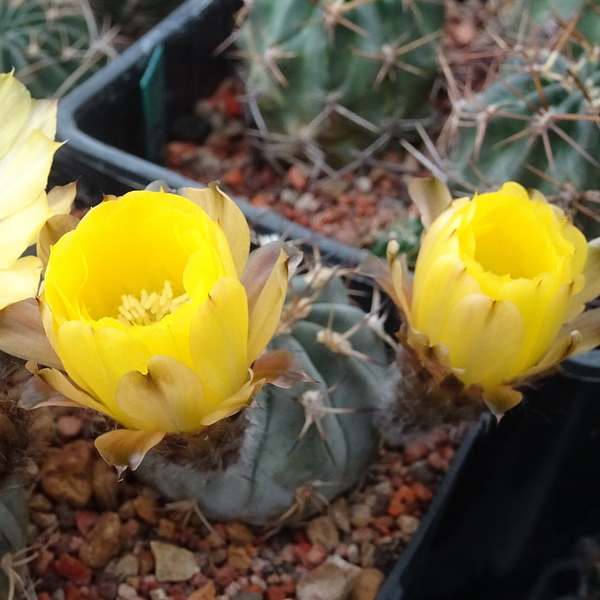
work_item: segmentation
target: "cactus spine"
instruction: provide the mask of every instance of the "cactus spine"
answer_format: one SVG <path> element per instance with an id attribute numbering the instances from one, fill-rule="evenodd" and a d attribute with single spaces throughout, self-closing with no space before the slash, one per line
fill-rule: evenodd
<path id="1" fill-rule="evenodd" d="M 251 112 L 271 156 L 289 158 L 300 156 L 321 167 L 325 159 L 335 165 L 347 163 L 394 125 L 402 129 L 408 126 L 403 120 L 427 116 L 427 100 L 437 69 L 433 43 L 443 23 L 443 5 L 441 1 L 355 0 L 253 0 L 247 4 L 238 38 L 247 71 L 247 90 Z"/>
<path id="2" fill-rule="evenodd" d="M 373 425 L 373 412 L 386 371 L 386 356 L 383 342 L 367 325 L 365 312 L 350 304 L 345 287 L 338 278 L 329 281 L 317 299 L 319 285 L 311 286 L 306 277 L 298 277 L 292 282 L 298 293 L 293 294 L 282 322 L 282 333 L 273 339 L 270 349 L 284 348 L 295 353 L 314 382 L 297 384 L 288 390 L 267 386 L 257 396 L 255 406 L 243 411 L 247 421 L 238 461 L 228 467 L 211 471 L 194 470 L 191 464 L 176 464 L 150 452 L 136 473 L 156 484 L 166 496 L 176 499 L 196 498 L 204 515 L 209 519 L 240 520 L 262 525 L 313 510 L 324 502 L 352 486 L 365 474 L 377 448 L 377 437 Z"/>

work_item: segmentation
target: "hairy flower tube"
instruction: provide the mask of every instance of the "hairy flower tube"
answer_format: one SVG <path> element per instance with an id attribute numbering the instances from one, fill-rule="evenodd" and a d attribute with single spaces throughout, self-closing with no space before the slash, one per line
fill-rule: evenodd
<path id="1" fill-rule="evenodd" d="M 406 324 L 404 341 L 420 355 L 424 363 L 446 375 L 450 372 L 466 386 L 481 388 L 483 397 L 494 412 L 501 413 L 520 401 L 521 393 L 512 388 L 545 371 L 570 354 L 593 348 L 598 342 L 597 314 L 593 311 L 583 314 L 584 303 L 600 293 L 598 244 L 592 241 L 589 248 L 583 235 L 560 209 L 550 204 L 537 192 L 529 193 L 517 183 L 505 183 L 498 191 L 452 201 L 449 193 L 437 181 L 434 185 L 417 180 L 411 191 L 428 227 L 423 239 L 412 283 L 407 275 L 405 264 L 392 242 L 387 250 L 391 270 L 380 279 L 404 312 Z"/>
<path id="2" fill-rule="evenodd" d="M 65 370 L 42 368 L 36 375 L 75 404 L 99 410 L 124 426 L 99 437 L 95 444 L 106 461 L 116 466 L 136 468 L 147 451 L 169 434 L 197 434 L 204 428 L 243 409 L 265 382 L 277 380 L 293 360 L 278 353 L 262 353 L 277 327 L 287 287 L 287 258 L 279 244 L 261 248 L 248 259 L 250 236 L 245 219 L 233 202 L 215 187 L 193 191 L 190 199 L 163 192 L 139 191 L 105 201 L 90 211 L 74 230 L 63 235 L 51 249 L 40 300 L 45 331 Z"/>
<path id="3" fill-rule="evenodd" d="M 56 128 L 56 102 L 32 99 L 26 87 L 16 79 L 12 73 L 0 74 L 0 114 L 2 118 L 0 129 L 0 309 L 36 295 L 43 263 L 37 257 L 29 256 L 19 258 L 29 245 L 35 242 L 42 226 L 55 213 L 68 212 L 73 196 L 66 194 L 46 194 L 45 189 L 54 153 L 60 144 L 53 141 Z"/>

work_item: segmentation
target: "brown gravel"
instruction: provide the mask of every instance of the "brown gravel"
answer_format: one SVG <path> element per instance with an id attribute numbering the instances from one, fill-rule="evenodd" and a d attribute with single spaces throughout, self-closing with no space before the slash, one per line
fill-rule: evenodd
<path id="1" fill-rule="evenodd" d="M 38 428 L 45 428 L 51 445 L 28 464 L 28 471 L 37 481 L 31 492 L 29 504 L 31 512 L 30 549 L 37 554 L 30 567 L 40 600 L 228 600 L 307 600 L 325 593 L 324 600 L 348 597 L 352 600 L 371 600 L 385 575 L 416 530 L 465 429 L 438 430 L 400 450 L 383 449 L 361 487 L 325 506 L 322 513 L 305 522 L 264 531 L 252 529 L 242 523 L 212 523 L 212 533 L 192 513 L 173 509 L 155 490 L 138 482 L 130 472 L 119 482 L 115 471 L 107 468 L 92 446 L 97 415 L 85 410 L 55 408 L 34 410 Z M 102 487 L 97 485 L 96 477 L 101 477 Z"/>
<path id="2" fill-rule="evenodd" d="M 256 207 L 269 207 L 289 219 L 346 244 L 370 248 L 378 232 L 388 229 L 397 221 L 405 219 L 410 214 L 415 214 L 407 195 L 405 177 L 418 172 L 420 168 L 414 159 L 403 150 L 390 150 L 369 165 L 365 165 L 341 176 L 315 182 L 311 177 L 310 169 L 302 164 L 287 166 L 269 164 L 262 159 L 253 144 L 253 139 L 245 129 L 239 95 L 243 92 L 236 80 L 226 79 L 212 97 L 197 104 L 197 117 L 205 122 L 211 132 L 206 139 L 196 142 L 175 140 L 168 144 L 165 160 L 166 166 L 206 185 L 212 181 L 219 181 L 224 190 L 236 197 L 246 199 Z"/>

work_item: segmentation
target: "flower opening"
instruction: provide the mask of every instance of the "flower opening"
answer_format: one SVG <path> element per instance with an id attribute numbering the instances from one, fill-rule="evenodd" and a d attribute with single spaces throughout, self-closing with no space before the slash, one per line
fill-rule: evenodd
<path id="1" fill-rule="evenodd" d="M 232 201 L 214 186 L 209 189 L 189 191 L 190 199 L 163 192 L 132 192 L 119 199 L 108 199 L 89 212 L 74 230 L 63 235 L 52 248 L 40 297 L 45 330 L 65 370 L 41 369 L 37 375 L 73 402 L 101 411 L 125 427 L 99 437 L 95 444 L 110 464 L 136 468 L 147 450 L 168 434 L 196 434 L 205 427 L 244 408 L 262 384 L 280 377 L 282 369 L 290 368 L 294 359 L 278 356 L 276 365 L 262 370 L 265 358 L 258 359 L 276 329 L 287 288 L 287 260 L 279 244 L 263 248 L 248 260 L 250 236 L 244 217 Z"/>

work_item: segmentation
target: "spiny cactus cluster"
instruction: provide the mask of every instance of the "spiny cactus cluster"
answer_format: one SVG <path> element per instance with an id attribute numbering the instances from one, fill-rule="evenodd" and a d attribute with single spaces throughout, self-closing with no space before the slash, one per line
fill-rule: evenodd
<path id="1" fill-rule="evenodd" d="M 237 462 L 223 469 L 202 472 L 189 465 L 163 461 L 159 456 L 149 453 L 136 473 L 157 485 L 165 495 L 177 500 L 196 499 L 203 514 L 209 519 L 226 520 L 241 520 L 260 525 L 280 523 L 289 518 L 300 517 L 321 508 L 322 504 L 355 484 L 366 472 L 375 455 L 378 440 L 373 423 L 374 410 L 386 371 L 386 354 L 377 319 L 351 304 L 345 286 L 329 269 L 321 268 L 292 280 L 292 291 L 280 325 L 280 333 L 271 341 L 270 349 L 289 349 L 299 358 L 306 372 L 315 382 L 295 384 L 290 390 L 267 386 L 255 397 L 255 405 L 245 410 L 243 415 L 247 422 Z"/>
<path id="2" fill-rule="evenodd" d="M 112 32 L 99 31 L 87 0 L 0 0 L 0 72 L 7 72 L 15 68 L 16 75 L 29 89 L 34 97 L 43 98 L 62 95 L 105 63 L 107 58 L 115 56 L 111 44 Z"/>
<path id="3" fill-rule="evenodd" d="M 382 146 L 394 128 L 398 131 L 414 128 L 414 120 L 428 115 L 428 96 L 437 71 L 434 42 L 439 36 L 444 16 L 442 0 L 269 0 L 246 1 L 237 42 L 247 70 L 246 80 L 250 111 L 269 155 L 278 158 L 303 158 L 318 169 L 332 170 L 327 165 L 340 166 L 360 157 L 360 152 L 379 139 Z"/>
<path id="4" fill-rule="evenodd" d="M 449 182 L 458 190 L 481 191 L 496 189 L 505 181 L 517 181 L 526 187 L 538 189 L 547 196 L 555 196 L 562 204 L 575 209 L 576 220 L 590 238 L 600 234 L 595 190 L 600 190 L 600 47 L 577 32 L 581 19 L 576 18 L 569 23 L 564 23 L 546 47 L 514 48 L 491 84 L 481 92 L 455 100 L 452 113 L 446 125 L 444 143 L 448 145 Z M 600 28 L 600 15 L 588 15 L 588 25 L 595 20 Z M 589 6 L 591 12 L 598 8 Z"/>
<path id="5" fill-rule="evenodd" d="M 144 33 L 163 19 L 173 10 L 183 2 L 183 0 L 89 0 L 91 6 L 99 20 L 108 17 L 113 25 L 118 27 L 121 34 L 138 36 Z"/>

